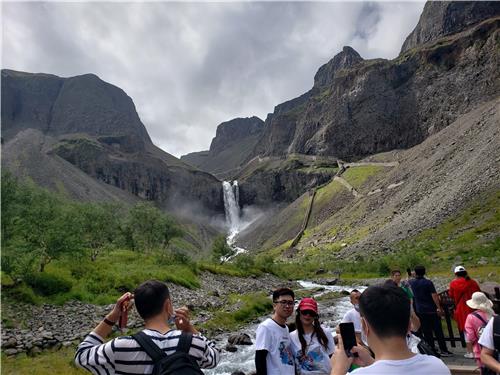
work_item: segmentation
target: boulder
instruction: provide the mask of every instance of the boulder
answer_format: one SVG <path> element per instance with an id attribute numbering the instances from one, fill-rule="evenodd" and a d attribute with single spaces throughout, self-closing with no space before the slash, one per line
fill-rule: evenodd
<path id="1" fill-rule="evenodd" d="M 253 343 L 249 335 L 245 333 L 240 333 L 238 334 L 234 334 L 229 336 L 228 341 L 229 344 L 234 345 L 252 345 Z"/>

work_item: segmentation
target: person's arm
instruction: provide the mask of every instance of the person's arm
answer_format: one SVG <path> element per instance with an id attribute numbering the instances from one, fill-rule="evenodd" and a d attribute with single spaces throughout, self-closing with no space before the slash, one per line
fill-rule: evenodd
<path id="1" fill-rule="evenodd" d="M 443 313 L 442 306 L 441 308 L 441 303 L 439 297 L 439 295 L 435 292 L 431 294 L 433 300 L 437 308 L 437 311 L 438 315 L 442 315 Z"/>
<path id="2" fill-rule="evenodd" d="M 111 332 L 113 326 L 118 320 L 124 307 L 124 302 L 130 300 L 132 294 L 126 293 L 119 298 L 112 311 L 106 315 L 105 319 L 99 323 L 89 335 L 79 345 L 75 354 L 74 360 L 76 365 L 89 371 L 98 373 L 102 372 L 107 373 L 114 370 L 114 345 L 113 340 L 104 345 L 104 340 Z"/>
<path id="3" fill-rule="evenodd" d="M 481 362 L 488 368 L 496 372 L 500 372 L 500 362 L 497 361 L 494 357 L 494 350 L 490 349 L 486 347 L 483 347 L 481 351 Z"/>
<path id="4" fill-rule="evenodd" d="M 266 363 L 268 352 L 267 350 L 257 350 L 255 356 L 256 375 L 267 375 L 267 363 Z"/>
<path id="5" fill-rule="evenodd" d="M 416 314 L 412 307 L 411 307 L 410 311 L 410 315 L 411 331 L 413 332 L 417 332 L 420 328 L 421 324 L 420 320 Z"/>

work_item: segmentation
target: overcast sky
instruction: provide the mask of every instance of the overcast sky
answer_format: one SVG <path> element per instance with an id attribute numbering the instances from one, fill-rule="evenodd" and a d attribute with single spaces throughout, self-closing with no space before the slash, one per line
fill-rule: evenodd
<path id="1" fill-rule="evenodd" d="M 96 2 L 65 3 L 47 2 L 2 2 L 2 67 L 21 71 L 50 73 L 65 77 L 91 73 L 123 89 L 133 100 L 140 117 L 155 144 L 170 153 L 179 156 L 190 152 L 208 149 L 218 124 L 236 117 L 258 116 L 264 120 L 277 104 L 300 95 L 312 87 L 314 75 L 320 66 L 328 61 L 346 45 L 352 46 L 364 58 L 395 58 L 405 38 L 415 26 L 425 2 L 279 2 L 275 3 L 263 2 L 177 3 L 171 2 L 100 3 Z"/>

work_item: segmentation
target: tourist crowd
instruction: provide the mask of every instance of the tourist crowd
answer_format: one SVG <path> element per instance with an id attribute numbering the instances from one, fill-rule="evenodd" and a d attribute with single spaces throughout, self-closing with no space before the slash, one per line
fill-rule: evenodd
<path id="1" fill-rule="evenodd" d="M 295 294 L 290 288 L 279 288 L 272 293 L 273 313 L 257 327 L 255 345 L 256 375 L 344 375 L 348 373 L 363 375 L 373 374 L 442 375 L 451 373 L 440 358 L 454 355 L 447 348 L 441 323 L 443 312 L 442 302 L 432 281 L 425 277 L 425 267 L 419 265 L 413 270 L 407 269 L 408 277 L 403 281 L 400 270 L 392 270 L 390 279 L 380 285 L 370 286 L 362 292 L 355 289 L 350 292 L 351 309 L 345 313 L 341 322 L 334 332 L 320 321 L 320 313 L 317 302 L 312 298 L 302 298 L 296 307 Z M 126 293 L 118 300 L 114 308 L 79 345 L 75 357 L 76 364 L 96 374 L 204 374 L 199 368 L 214 368 L 219 362 L 220 352 L 213 343 L 192 326 L 187 308 L 174 309 L 168 288 L 163 282 L 151 280 L 141 284 L 133 293 Z M 462 265 L 453 269 L 456 277 L 450 284 L 448 294 L 454 302 L 454 318 L 460 333 L 464 335 L 467 345 L 466 358 L 474 358 L 483 375 L 500 373 L 498 354 L 500 343 L 500 319 L 493 311 L 493 304 L 475 281 L 470 278 Z M 132 336 L 123 336 L 104 342 L 114 326 L 134 303 L 146 329 Z M 286 325 L 295 310 L 295 320 Z M 439 348 L 435 348 L 435 339 Z"/>

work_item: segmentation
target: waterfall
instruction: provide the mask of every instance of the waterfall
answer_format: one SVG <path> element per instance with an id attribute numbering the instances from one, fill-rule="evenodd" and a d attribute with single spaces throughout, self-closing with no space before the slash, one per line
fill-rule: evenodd
<path id="1" fill-rule="evenodd" d="M 224 180 L 222 184 L 223 188 L 223 193 L 225 213 L 226 221 L 229 231 L 227 239 L 228 244 L 231 245 L 233 244 L 240 229 L 240 218 L 239 195 L 239 189 L 237 181 L 233 181 L 232 186 L 230 182 L 225 181 Z"/>

